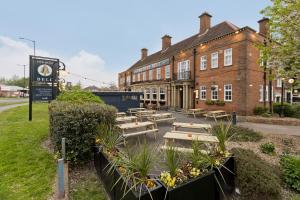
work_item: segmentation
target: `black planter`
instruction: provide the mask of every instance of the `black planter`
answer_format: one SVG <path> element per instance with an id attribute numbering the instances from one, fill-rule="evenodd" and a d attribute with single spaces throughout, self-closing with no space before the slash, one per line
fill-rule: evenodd
<path id="1" fill-rule="evenodd" d="M 114 199 L 118 200 L 122 199 L 123 200 L 153 200 L 163 200 L 164 198 L 165 191 L 164 187 L 159 183 L 161 182 L 155 181 L 157 187 L 154 188 L 150 190 L 151 196 L 148 191 L 143 191 L 140 193 L 139 191 L 131 190 L 124 196 L 124 190 L 127 192 L 130 186 L 126 185 L 124 181 L 125 180 L 121 178 L 119 182 L 114 186 L 116 198 Z M 116 169 L 115 171 L 115 175 L 114 177 L 116 182 L 120 177 L 120 173 L 118 169 Z M 126 186 L 126 190 L 125 188 Z"/>
<path id="2" fill-rule="evenodd" d="M 235 186 L 234 178 L 235 180 L 234 169 L 235 164 L 234 161 L 234 157 L 232 156 L 227 158 L 226 158 L 225 162 L 218 168 L 214 168 L 215 174 L 218 181 L 218 184 L 216 181 L 216 188 L 218 195 L 218 199 L 224 199 L 224 192 L 226 196 L 230 195 L 234 190 Z"/>
<path id="3" fill-rule="evenodd" d="M 214 175 L 214 171 L 212 170 L 205 174 L 190 181 L 182 184 L 172 189 L 167 189 L 167 188 L 162 182 L 162 186 L 163 185 L 167 191 L 167 193 L 166 200 L 200 200 L 198 199 L 205 200 L 215 200 L 216 198 L 216 193 Z"/>

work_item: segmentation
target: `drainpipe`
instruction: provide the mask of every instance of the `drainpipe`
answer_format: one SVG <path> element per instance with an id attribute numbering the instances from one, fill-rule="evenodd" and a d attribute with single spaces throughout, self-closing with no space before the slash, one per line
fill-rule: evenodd
<path id="1" fill-rule="evenodd" d="M 196 69 L 196 57 L 197 51 L 195 48 L 193 51 L 193 68 L 194 66 L 193 74 L 194 86 L 194 90 L 196 89 L 195 86 L 196 88 L 195 79 L 196 75 L 195 77 Z M 196 106 L 195 98 L 195 94 L 193 90 L 192 95 L 193 93 L 192 97 L 193 95 L 193 108 L 197 107 Z"/>

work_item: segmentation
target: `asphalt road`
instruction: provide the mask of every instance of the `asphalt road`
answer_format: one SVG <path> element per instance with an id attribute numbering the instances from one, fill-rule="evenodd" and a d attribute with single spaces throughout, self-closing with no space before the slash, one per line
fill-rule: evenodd
<path id="1" fill-rule="evenodd" d="M 16 104 L 4 106 L 0 106 L 0 113 L 6 110 L 16 107 L 20 106 L 27 105 L 27 103 L 20 102 L 20 104 Z"/>
<path id="2" fill-rule="evenodd" d="M 20 103 L 24 102 L 28 102 L 28 98 L 13 98 L 1 99 L 0 97 L 0 103 L 9 103 L 12 102 L 10 103 L 18 102 L 22 102 Z"/>

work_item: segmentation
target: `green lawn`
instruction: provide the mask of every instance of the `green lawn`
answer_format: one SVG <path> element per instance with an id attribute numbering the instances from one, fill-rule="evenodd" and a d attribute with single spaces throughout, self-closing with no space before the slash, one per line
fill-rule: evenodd
<path id="1" fill-rule="evenodd" d="M 17 200 L 38 199 L 45 200 L 52 192 L 52 186 L 54 182 L 55 172 L 56 168 L 55 161 L 52 155 L 40 146 L 42 142 L 48 135 L 48 117 L 47 104 L 33 104 L 33 121 L 28 123 L 28 106 L 23 106 L 11 109 L 0 113 L 0 194 L 0 200 Z"/>

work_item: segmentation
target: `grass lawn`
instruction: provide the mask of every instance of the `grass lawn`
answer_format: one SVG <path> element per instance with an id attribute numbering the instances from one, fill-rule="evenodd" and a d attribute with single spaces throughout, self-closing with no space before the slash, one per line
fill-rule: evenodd
<path id="1" fill-rule="evenodd" d="M 33 104 L 33 121 L 28 123 L 28 106 L 23 106 L 11 109 L 0 113 L 0 194 L 0 200 L 14 200 L 37 199 L 46 200 L 51 193 L 54 181 L 56 166 L 53 156 L 40 146 L 42 142 L 48 135 L 48 117 L 47 104 Z"/>

